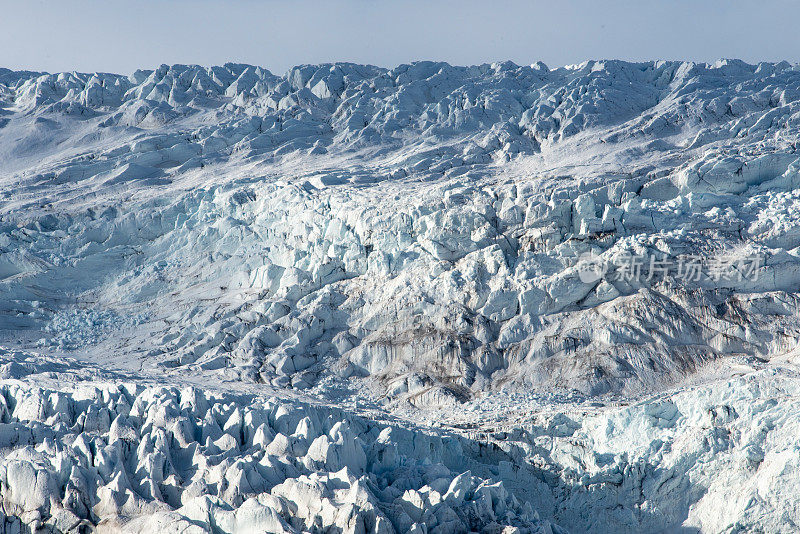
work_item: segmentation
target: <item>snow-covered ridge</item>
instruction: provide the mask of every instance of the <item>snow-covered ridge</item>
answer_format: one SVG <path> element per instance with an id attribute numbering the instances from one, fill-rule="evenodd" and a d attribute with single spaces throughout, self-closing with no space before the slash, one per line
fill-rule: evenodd
<path id="1" fill-rule="evenodd" d="M 0 325 L 7 341 L 73 351 L 116 365 L 205 373 L 218 370 L 244 379 L 303 388 L 331 380 L 377 379 L 388 399 L 428 405 L 460 401 L 507 384 L 544 391 L 575 388 L 589 394 L 654 391 L 724 356 L 763 360 L 790 350 L 797 343 L 798 227 L 795 216 L 800 165 L 796 151 L 800 113 L 800 71 L 797 66 L 723 61 L 713 64 L 602 61 L 553 70 L 502 63 L 473 67 L 421 62 L 389 70 L 349 64 L 296 67 L 281 78 L 255 66 L 167 66 L 131 75 L 0 73 L 1 138 Z M 685 254 L 764 258 L 755 278 L 705 276 L 688 284 L 678 278 L 582 281 L 576 263 L 588 251 L 609 262 L 626 254 L 676 258 Z"/>
<path id="2" fill-rule="evenodd" d="M 541 142 L 553 143 L 593 127 L 617 125 L 640 116 L 635 123 L 644 134 L 698 127 L 713 130 L 724 122 L 740 131 L 756 125 L 758 121 L 734 120 L 770 111 L 759 126 L 779 126 L 791 118 L 792 104 L 797 98 L 798 68 L 787 63 L 750 65 L 725 59 L 713 65 L 675 62 L 628 63 L 619 61 L 594 61 L 550 71 L 543 63 L 522 67 L 509 62 L 459 68 L 445 63 L 421 62 L 389 69 L 354 64 L 310 65 L 295 67 L 281 77 L 259 67 L 231 64 L 221 67 L 165 66 L 153 71 L 138 71 L 131 76 L 74 73 L 46 74 L 0 70 L 4 96 L 15 108 L 89 117 L 111 112 L 100 127 L 119 125 L 150 127 L 161 125 L 200 110 L 215 109 L 231 123 L 217 133 L 228 146 L 243 142 L 238 148 L 263 148 L 295 140 L 298 149 L 311 138 L 333 134 L 337 141 L 373 143 L 391 138 L 404 139 L 414 135 L 486 137 L 485 143 L 510 153 L 537 151 Z M 711 141 L 712 132 L 704 132 L 705 142 Z M 201 140 L 211 132 L 196 131 Z"/>

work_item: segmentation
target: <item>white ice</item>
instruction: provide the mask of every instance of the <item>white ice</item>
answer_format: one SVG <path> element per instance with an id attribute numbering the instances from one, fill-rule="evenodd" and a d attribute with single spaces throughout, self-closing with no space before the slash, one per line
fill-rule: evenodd
<path id="1" fill-rule="evenodd" d="M 800 66 L 727 60 L 715 63 L 594 61 L 557 69 L 501 63 L 470 67 L 424 62 L 388 69 L 348 64 L 295 67 L 282 77 L 253 66 L 166 66 L 129 75 L 0 71 L 0 338 L 6 409 L 0 432 L 0 468 L 7 528 L 77 529 L 79 524 L 145 530 L 172 527 L 244 532 L 247 528 L 448 531 L 513 528 L 589 532 L 792 530 L 800 515 L 790 503 L 799 493 L 794 445 L 800 270 Z M 579 260 L 589 252 L 610 264 L 630 254 L 667 260 L 698 254 L 709 265 L 718 260 L 763 259 L 747 277 L 733 267 L 689 281 L 676 275 L 583 280 Z M 305 413 L 311 422 L 274 427 L 279 397 L 291 413 Z M 399 446 L 396 464 L 375 467 L 376 443 Z M 384 493 L 380 476 L 397 481 L 404 494 Z M 436 440 L 444 452 L 430 452 L 416 440 Z M 75 443 L 84 443 L 94 457 L 82 460 Z"/>

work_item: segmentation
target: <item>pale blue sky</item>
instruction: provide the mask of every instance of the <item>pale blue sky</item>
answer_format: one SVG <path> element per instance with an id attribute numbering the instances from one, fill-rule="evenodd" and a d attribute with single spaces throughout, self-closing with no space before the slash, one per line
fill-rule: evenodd
<path id="1" fill-rule="evenodd" d="M 455 64 L 472 64 L 508 59 L 524 65 L 540 59 L 552 67 L 594 58 L 711 60 L 733 56 L 750 62 L 785 59 L 793 63 L 800 61 L 800 2 L 787 0 L 736 1 L 567 1 L 563 2 L 517 1 L 375 1 L 359 0 L 314 2 L 306 0 L 261 1 L 235 0 L 226 2 L 202 0 L 78 1 L 0 0 L 0 67 L 54 71 L 77 70 L 129 73 L 138 68 L 152 68 L 162 63 L 197 63 L 208 65 L 232 61 L 263 65 L 279 75 L 293 64 L 333 61 L 350 61 L 388 66 L 419 59 L 445 60 Z"/>

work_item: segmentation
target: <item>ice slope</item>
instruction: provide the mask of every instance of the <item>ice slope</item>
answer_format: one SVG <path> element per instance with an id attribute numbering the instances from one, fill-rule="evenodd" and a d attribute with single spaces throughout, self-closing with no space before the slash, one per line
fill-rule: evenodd
<path id="1" fill-rule="evenodd" d="M 800 490 L 798 443 L 798 376 L 796 366 L 759 371 L 706 385 L 685 388 L 620 407 L 565 406 L 525 413 L 514 421 L 503 420 L 468 433 L 509 454 L 497 467 L 507 488 L 521 498 L 529 500 L 540 513 L 574 532 L 792 532 L 798 529 L 797 495 Z M 550 493 L 530 481 L 547 480 Z"/>
<path id="2" fill-rule="evenodd" d="M 245 379 L 295 387 L 314 386 L 323 375 L 379 379 L 386 395 L 419 403 L 448 403 L 508 384 L 544 391 L 574 388 L 588 394 L 643 392 L 663 387 L 721 357 L 768 359 L 793 347 L 797 339 L 798 240 L 797 203 L 800 72 L 795 65 L 723 61 L 713 64 L 600 61 L 557 69 L 501 63 L 472 67 L 423 62 L 391 69 L 345 64 L 296 67 L 281 78 L 255 66 L 166 66 L 132 75 L 0 72 L 2 201 L 0 308 L 4 338 L 28 348 L 79 350 L 98 360 L 192 372 L 226 368 Z M 738 280 L 735 272 L 687 283 L 677 278 L 583 282 L 577 269 L 578 258 L 589 251 L 609 261 L 629 253 L 668 257 L 699 253 L 709 261 L 724 255 L 764 257 L 757 279 Z"/>

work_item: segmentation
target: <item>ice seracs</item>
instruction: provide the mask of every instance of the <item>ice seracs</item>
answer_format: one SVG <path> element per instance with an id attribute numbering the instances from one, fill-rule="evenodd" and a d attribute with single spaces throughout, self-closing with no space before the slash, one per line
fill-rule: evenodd
<path id="1" fill-rule="evenodd" d="M 22 327 L 46 346 L 94 348 L 105 334 L 129 327 L 130 341 L 97 351 L 149 355 L 145 364 L 201 370 L 236 368 L 245 379 L 306 388 L 335 367 L 344 376 L 370 375 L 413 402 L 408 384 L 414 375 L 440 400 L 465 398 L 501 382 L 540 388 L 575 388 L 588 393 L 648 391 L 680 379 L 708 361 L 734 353 L 769 359 L 796 340 L 796 324 L 787 320 L 798 278 L 791 216 L 772 226 L 762 207 L 790 206 L 797 175 L 798 70 L 789 64 L 628 63 L 604 60 L 556 70 L 501 63 L 466 68 L 426 62 L 386 69 L 345 64 L 297 67 L 281 77 L 251 66 L 167 66 L 129 76 L 3 72 L 5 179 L 14 188 L 4 205 L 4 323 L 15 337 Z M 573 268 L 581 254 L 592 252 L 609 261 L 627 254 L 678 255 L 706 250 L 709 255 L 742 249 L 765 259 L 754 281 L 704 279 L 688 289 L 681 280 L 584 283 Z M 774 306 L 750 305 L 760 295 L 773 295 Z M 87 312 L 69 302 L 92 301 Z"/>
<path id="2" fill-rule="evenodd" d="M 627 406 L 506 404 L 457 431 L 440 425 L 454 414 L 440 409 L 437 425 L 428 429 L 402 422 L 379 422 L 316 402 L 308 403 L 289 396 L 220 393 L 195 388 L 81 380 L 78 361 L 59 360 L 69 370 L 55 375 L 52 361 L 30 354 L 2 354 L 0 361 L 20 360 L 28 367 L 23 379 L 6 379 L 0 388 L 0 490 L 4 532 L 73 531 L 148 532 L 155 527 L 170 532 L 294 532 L 317 531 L 366 532 L 565 532 L 642 532 L 685 528 L 706 532 L 760 529 L 769 533 L 791 530 L 797 519 L 792 503 L 799 488 L 795 439 L 798 421 L 800 379 L 795 368 L 782 366 L 647 398 Z"/>
<path id="3" fill-rule="evenodd" d="M 352 64 L 300 65 L 281 77 L 256 66 L 230 64 L 216 67 L 174 65 L 128 75 L 0 71 L 0 344 L 8 348 L 0 369 L 10 415 L 3 428 L 3 462 L 15 490 L 3 493 L 13 525 L 83 525 L 152 530 L 156 525 L 203 529 L 212 519 L 228 532 L 251 525 L 254 517 L 275 529 L 547 528 L 516 497 L 524 495 L 542 517 L 576 530 L 655 529 L 659 522 L 721 532 L 738 522 L 777 531 L 794 520 L 790 509 L 770 523 L 760 517 L 782 507 L 781 487 L 791 488 L 790 453 L 770 439 L 741 441 L 735 435 L 751 422 L 791 409 L 791 394 L 755 414 L 743 408 L 786 378 L 785 391 L 794 391 L 791 375 L 799 336 L 800 228 L 797 215 L 800 154 L 800 69 L 790 63 L 594 61 L 553 69 L 504 62 L 463 68 L 427 61 L 386 69 Z M 495 472 L 476 468 L 469 475 L 442 458 L 441 481 L 405 471 L 405 464 L 385 469 L 409 478 L 401 493 L 383 493 L 361 479 L 375 470 L 374 446 L 400 441 L 352 428 L 344 415 L 265 418 L 236 396 L 213 411 L 205 387 L 227 387 L 251 395 L 308 395 L 322 410 L 332 404 L 363 412 L 363 423 L 413 407 L 453 415 L 520 394 L 575 403 L 678 395 L 614 413 L 628 418 L 609 431 L 615 437 L 647 426 L 638 465 L 620 456 L 628 447 L 623 439 L 598 457 L 584 451 L 606 448 L 587 426 L 618 415 L 572 417 L 570 407 L 544 424 L 547 431 L 511 428 Z M 729 391 L 748 415 L 704 427 L 687 409 L 696 390 L 665 394 L 682 384 L 728 379 L 733 373 L 758 373 L 758 392 Z M 688 466 L 697 459 L 730 450 L 737 483 L 706 480 Z M 62 458 L 84 458 L 91 475 L 77 473 L 68 490 L 66 465 L 51 463 L 57 441 L 76 436 Z M 67 387 L 72 382 L 134 383 L 134 390 L 103 393 L 89 401 Z M 766 486 L 751 477 L 761 450 L 782 486 Z M 40 380 L 64 380 L 45 394 L 17 381 L 37 372 Z M 687 443 L 672 427 L 674 418 L 697 430 Z M 543 468 L 508 486 L 523 463 Z M 202 465 L 202 480 L 175 466 Z M 593 258 L 598 275 L 586 278 L 585 258 Z M 177 391 L 198 386 L 187 406 Z M 726 512 L 714 520 L 708 510 L 725 501 Z M 421 449 L 396 454 L 424 462 Z M 289 505 L 306 494 L 315 504 Z M 479 450 L 491 438 L 473 437 Z"/>
<path id="4" fill-rule="evenodd" d="M 63 391 L 31 387 L 31 382 L 5 384 L 0 391 L 0 489 L 4 532 L 52 531 L 69 532 L 85 529 L 113 532 L 150 532 L 154 527 L 169 532 L 299 532 L 322 531 L 353 532 L 461 532 L 479 529 L 497 532 L 513 527 L 515 532 L 561 532 L 505 490 L 502 483 L 456 471 L 470 463 L 458 440 L 373 422 L 335 409 L 263 398 L 208 395 L 197 389 L 88 383 Z"/>

